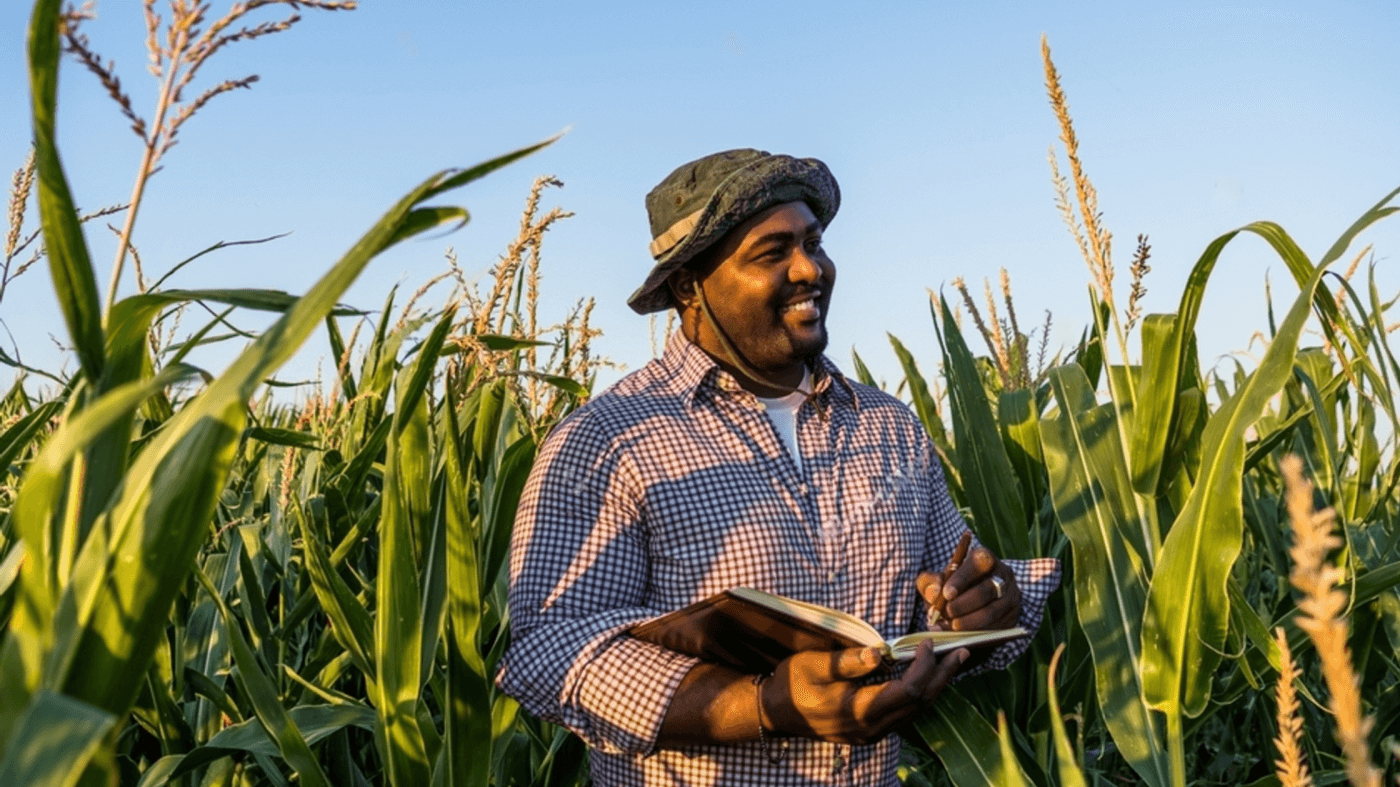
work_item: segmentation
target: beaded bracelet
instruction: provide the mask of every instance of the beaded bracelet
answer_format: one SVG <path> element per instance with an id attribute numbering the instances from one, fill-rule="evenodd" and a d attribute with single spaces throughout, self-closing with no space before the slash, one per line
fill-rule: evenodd
<path id="1" fill-rule="evenodd" d="M 789 742 L 786 738 L 778 739 L 778 745 L 775 752 L 774 746 L 765 729 L 763 721 L 764 716 L 762 700 L 762 684 L 771 674 L 766 675 L 754 675 L 752 681 L 756 687 L 755 696 L 760 743 L 765 754 L 769 761 L 776 764 L 782 762 L 786 757 L 789 747 Z"/>

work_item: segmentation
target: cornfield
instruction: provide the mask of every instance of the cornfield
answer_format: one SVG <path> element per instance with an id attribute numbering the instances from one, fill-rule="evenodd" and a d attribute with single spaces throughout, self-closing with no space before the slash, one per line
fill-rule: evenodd
<path id="1" fill-rule="evenodd" d="M 402 240 L 467 217 L 438 199 L 551 142 L 432 176 L 400 200 L 304 295 L 258 290 L 168 290 L 136 273 L 137 293 L 118 298 L 145 183 L 184 121 L 239 80 L 186 99 L 179 88 L 223 45 L 288 29 L 296 19 L 248 24 L 242 4 L 211 23 L 204 3 L 176 3 L 164 21 L 145 3 L 152 46 L 162 47 L 165 90 L 148 122 L 80 33 L 83 13 L 36 1 L 29 43 L 35 149 L 14 180 L 1 288 L 37 261 L 47 263 L 78 366 L 69 376 L 19 366 L 0 409 L 0 785 L 586 785 L 584 746 L 567 731 L 527 715 L 491 681 L 510 634 L 503 569 L 516 505 L 540 439 L 590 394 L 599 365 L 587 301 L 553 325 L 536 315 L 543 235 L 567 213 L 539 208 L 547 177 L 528 195 L 520 231 L 480 287 L 469 284 L 449 254 L 446 272 L 400 303 L 392 292 L 374 317 L 337 302 L 373 257 Z M 942 346 L 941 386 L 892 338 L 905 377 L 898 385 L 934 438 L 953 493 L 980 539 L 1004 557 L 1058 556 L 1066 575 L 1028 654 L 1006 671 L 959 682 L 909 731 L 901 779 L 913 785 L 1337 783 L 1376 785 L 1399 770 L 1390 753 L 1400 740 L 1400 480 L 1391 299 L 1354 275 L 1365 255 L 1348 251 L 1360 232 L 1396 210 L 1388 193 L 1314 263 L 1278 225 L 1260 221 L 1212 241 L 1196 263 L 1174 315 L 1139 313 L 1151 247 L 1139 238 L 1127 305 L 1115 302 L 1111 241 L 1085 170 L 1059 78 L 1045 46 L 1046 77 L 1069 173 L 1052 172 L 1060 209 L 1091 271 L 1088 327 L 1078 345 L 1052 359 L 1019 324 L 1005 273 L 1002 313 L 988 290 L 985 315 L 960 281 L 961 307 L 935 297 L 931 315 Z M 146 144 L 104 300 L 55 145 L 55 82 L 63 48 L 96 74 Z M 1220 251 L 1241 232 L 1263 237 L 1288 267 L 1299 292 L 1268 328 L 1270 346 L 1256 368 L 1227 376 L 1203 372 L 1195 351 L 1195 318 Z M 335 369 L 293 405 L 263 383 L 321 328 Z M 235 308 L 280 314 L 217 376 L 193 365 L 191 352 L 213 342 Z M 161 320 L 196 302 L 216 315 L 177 341 Z M 30 248 L 22 224 L 28 202 L 38 205 L 42 246 Z M 978 356 L 961 329 L 970 319 L 988 350 Z M 300 7 L 343 11 L 354 3 L 301 1 Z M 857 355 L 856 376 L 876 384 Z"/>

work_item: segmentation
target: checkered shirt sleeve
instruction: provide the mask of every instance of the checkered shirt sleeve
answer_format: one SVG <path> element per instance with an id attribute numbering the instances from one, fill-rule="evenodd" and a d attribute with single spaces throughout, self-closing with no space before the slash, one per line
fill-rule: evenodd
<path id="1" fill-rule="evenodd" d="M 611 448 L 586 413 L 563 423 L 544 445 L 522 495 L 513 536 L 510 595 L 512 644 L 501 684 L 535 714 L 570 728 L 592 747 L 608 753 L 646 753 L 654 747 L 666 706 L 683 676 L 699 661 L 623 635 L 628 627 L 666 612 L 643 604 L 649 560 L 640 520 L 638 491 L 630 486 L 624 455 Z"/>

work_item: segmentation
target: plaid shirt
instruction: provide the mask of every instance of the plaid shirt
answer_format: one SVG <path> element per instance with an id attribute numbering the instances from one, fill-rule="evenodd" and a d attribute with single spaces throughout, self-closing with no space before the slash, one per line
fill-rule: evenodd
<path id="1" fill-rule="evenodd" d="M 697 660 L 626 636 L 626 628 L 735 586 L 748 586 L 841 609 L 868 621 L 888 639 L 921 628 L 925 609 L 914 584 L 920 570 L 942 570 L 966 525 L 948 495 L 939 464 L 923 427 L 905 404 L 878 390 L 850 382 L 825 357 L 814 372 L 815 394 L 798 414 L 798 438 L 803 464 L 795 463 L 756 399 L 677 331 L 662 357 L 627 377 L 564 420 L 544 443 L 520 502 L 511 554 L 510 617 L 513 637 L 498 674 L 498 684 L 534 714 L 570 728 L 591 746 L 592 776 L 598 785 L 722 785 L 897 784 L 898 734 L 866 747 L 794 738 L 783 762 L 770 763 L 758 742 L 657 750 L 657 737 L 672 694 Z M 1057 560 L 1009 561 L 1023 594 L 1021 626 L 1037 628 L 1046 598 L 1060 580 Z M 987 663 L 990 669 L 1006 665 L 1027 646 L 1023 640 L 1002 646 Z"/>

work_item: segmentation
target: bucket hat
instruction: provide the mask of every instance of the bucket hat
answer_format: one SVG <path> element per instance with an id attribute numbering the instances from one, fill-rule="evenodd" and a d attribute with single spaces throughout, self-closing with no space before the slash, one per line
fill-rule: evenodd
<path id="1" fill-rule="evenodd" d="M 669 289 L 663 284 L 671 274 L 744 221 L 769 207 L 795 201 L 805 201 L 825 229 L 839 209 L 840 197 L 838 184 L 824 162 L 813 158 L 800 159 L 753 149 L 739 149 L 716 153 L 686 164 L 671 173 L 645 197 L 652 238 L 650 250 L 655 263 L 644 283 L 628 299 L 629 306 L 640 315 L 662 310 L 674 305 Z"/>

